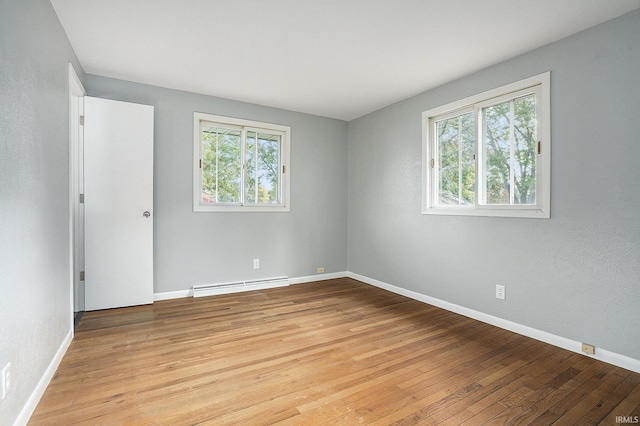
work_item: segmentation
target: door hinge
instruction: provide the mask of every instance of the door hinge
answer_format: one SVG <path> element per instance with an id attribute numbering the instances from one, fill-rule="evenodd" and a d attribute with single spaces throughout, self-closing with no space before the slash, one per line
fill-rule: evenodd
<path id="1" fill-rule="evenodd" d="M 199 167 L 201 170 L 202 166 L 202 161 L 200 158 L 199 163 Z"/>
<path id="2" fill-rule="evenodd" d="M 83 204 L 84 202 L 84 194 L 79 194 L 79 203 Z"/>
<path id="3" fill-rule="evenodd" d="M 286 173 L 286 167 L 284 164 L 282 167 L 282 172 L 283 174 Z"/>
<path id="4" fill-rule="evenodd" d="M 79 121 L 80 125 L 84 125 L 85 118 L 82 114 L 79 118 Z"/>
<path id="5" fill-rule="evenodd" d="M 434 168 L 435 166 L 435 161 L 432 157 L 431 162 L 431 168 Z"/>
<path id="6" fill-rule="evenodd" d="M 541 154 L 541 143 L 542 142 L 538 141 L 537 146 L 537 153 L 540 154 Z"/>
<path id="7" fill-rule="evenodd" d="M 85 271 L 80 271 L 79 278 L 80 281 L 85 281 Z"/>

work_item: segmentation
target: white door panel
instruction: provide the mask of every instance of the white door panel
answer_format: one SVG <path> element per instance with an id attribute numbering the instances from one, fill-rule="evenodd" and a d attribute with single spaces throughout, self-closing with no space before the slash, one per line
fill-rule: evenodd
<path id="1" fill-rule="evenodd" d="M 84 148 L 85 195 L 85 310 L 94 310 L 153 303 L 153 125 L 154 111 L 152 106 L 128 103 L 89 97 L 85 97 Z M 151 216 L 145 217 L 144 212 L 149 212 Z"/>

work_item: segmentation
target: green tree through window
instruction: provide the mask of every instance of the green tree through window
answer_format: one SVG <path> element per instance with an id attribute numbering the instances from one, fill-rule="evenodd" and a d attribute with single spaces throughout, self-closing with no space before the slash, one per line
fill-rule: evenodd
<path id="1" fill-rule="evenodd" d="M 242 171 L 241 154 L 241 131 L 214 126 L 202 126 L 202 201 L 220 203 L 239 203 L 241 199 L 241 175 Z"/>
<path id="2" fill-rule="evenodd" d="M 249 203 L 280 203 L 280 187 L 279 180 L 280 172 L 279 168 L 280 162 L 281 143 L 279 135 L 249 131 L 247 134 L 247 150 L 246 161 L 247 167 L 246 176 L 246 201 Z"/>
<path id="3" fill-rule="evenodd" d="M 536 204 L 536 147 L 537 141 L 536 100 L 533 94 L 484 108 L 482 111 L 486 174 L 485 199 L 485 204 Z"/>
<path id="4" fill-rule="evenodd" d="M 438 121 L 436 125 L 438 157 L 439 199 L 439 204 L 473 204 L 475 200 L 475 133 L 473 113 L 468 113 Z"/>

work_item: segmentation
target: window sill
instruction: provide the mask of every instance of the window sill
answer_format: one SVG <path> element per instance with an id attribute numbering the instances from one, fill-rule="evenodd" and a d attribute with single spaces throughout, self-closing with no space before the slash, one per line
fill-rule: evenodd
<path id="1" fill-rule="evenodd" d="M 224 206 L 220 205 L 216 206 L 210 205 L 207 206 L 199 205 L 194 207 L 193 211 L 197 213 L 202 213 L 213 212 L 224 213 L 222 212 L 231 213 L 245 212 L 252 213 L 283 213 L 290 212 L 290 207 L 285 205 L 275 206 L 251 206 L 229 205 Z"/>
<path id="2" fill-rule="evenodd" d="M 550 214 L 549 209 L 537 208 L 454 208 L 438 207 L 436 208 L 427 208 L 422 210 L 422 214 L 427 215 L 469 216 L 492 217 L 532 218 L 541 219 L 546 219 L 550 218 Z"/>

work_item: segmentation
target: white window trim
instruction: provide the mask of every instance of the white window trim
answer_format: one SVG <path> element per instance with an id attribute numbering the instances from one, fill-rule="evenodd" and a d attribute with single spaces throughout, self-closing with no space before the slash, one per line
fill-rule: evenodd
<path id="1" fill-rule="evenodd" d="M 194 117 L 193 184 L 193 212 L 290 212 L 290 138 L 291 128 L 287 126 L 242 119 L 195 112 Z M 275 205 L 261 205 L 232 203 L 228 204 L 221 203 L 215 204 L 209 203 L 205 204 L 201 202 L 202 184 L 200 161 L 202 157 L 201 125 L 204 122 L 243 128 L 243 132 L 250 131 L 260 131 L 275 132 L 282 135 L 282 165 L 284 169 L 281 182 L 282 203 Z M 242 158 L 244 159 L 245 148 L 243 143 L 242 152 Z M 244 195 L 244 185 L 241 190 Z"/>
<path id="2" fill-rule="evenodd" d="M 426 111 L 422 113 L 422 149 L 423 153 L 422 166 L 423 187 L 422 192 L 422 213 L 432 215 L 488 216 L 493 217 L 550 218 L 551 139 L 550 132 L 550 71 L 535 76 L 475 95 Z M 433 203 L 437 192 L 435 188 L 434 170 L 431 166 L 431 161 L 434 156 L 435 144 L 431 130 L 431 123 L 434 119 L 449 114 L 453 115 L 471 110 L 480 103 L 492 102 L 496 98 L 539 86 L 537 105 L 538 137 L 541 147 L 537 169 L 536 184 L 537 192 L 535 205 L 480 205 L 476 197 L 476 204 L 469 206 L 440 206 Z M 479 156 L 476 154 L 476 170 L 480 170 L 478 166 Z"/>

